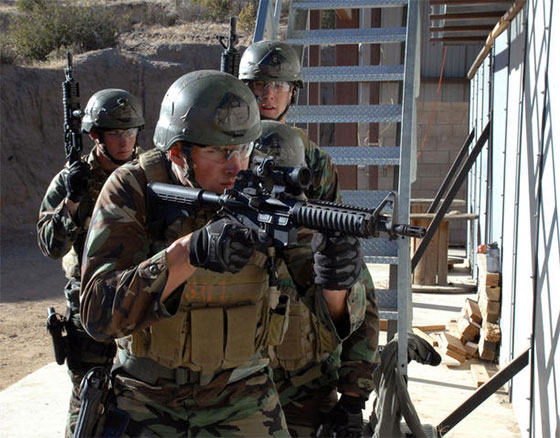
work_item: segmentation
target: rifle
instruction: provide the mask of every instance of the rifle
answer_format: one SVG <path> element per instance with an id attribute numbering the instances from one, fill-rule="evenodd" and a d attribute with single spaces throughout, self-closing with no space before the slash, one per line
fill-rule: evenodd
<path id="1" fill-rule="evenodd" d="M 71 164 L 80 159 L 80 155 L 83 147 L 81 129 L 81 120 L 84 112 L 80 109 L 79 96 L 79 84 L 74 82 L 72 75 L 72 57 L 70 52 L 67 52 L 67 65 L 65 69 L 65 80 L 62 84 L 64 117 L 64 134 L 65 152 L 66 160 Z"/>
<path id="2" fill-rule="evenodd" d="M 303 227 L 330 234 L 339 233 L 364 238 L 378 237 L 383 232 L 392 240 L 400 236 L 421 238 L 426 233 L 426 228 L 404 224 L 397 224 L 393 222 L 394 209 L 396 205 L 396 194 L 392 192 L 374 209 L 317 200 L 302 200 L 298 192 L 311 180 L 309 168 L 276 166 L 273 157 L 253 157 L 254 169 L 239 172 L 233 189 L 228 189 L 221 195 L 206 190 L 154 182 L 148 184 L 147 190 L 149 203 L 162 203 L 178 208 L 187 216 L 193 213 L 199 208 L 216 207 L 220 209 L 219 213 L 231 216 L 246 226 L 263 230 L 273 239 L 274 246 L 280 247 L 297 244 L 297 227 Z M 393 215 L 382 214 L 386 207 L 393 207 Z M 270 181 L 274 182 L 271 188 L 265 188 L 270 186 Z"/>
<path id="3" fill-rule="evenodd" d="M 217 35 L 217 37 L 221 45 L 224 49 L 221 55 L 221 62 L 220 71 L 231 74 L 236 77 L 238 77 L 240 54 L 237 48 L 235 47 L 239 40 L 236 31 L 237 17 L 230 17 L 230 29 L 229 36 Z M 223 41 L 227 40 L 227 44 Z"/>

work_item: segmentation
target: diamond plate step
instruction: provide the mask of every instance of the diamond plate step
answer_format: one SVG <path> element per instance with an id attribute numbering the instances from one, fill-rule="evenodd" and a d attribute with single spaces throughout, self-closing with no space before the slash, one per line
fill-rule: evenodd
<path id="1" fill-rule="evenodd" d="M 394 43 L 406 41 L 406 27 L 386 27 L 384 28 L 339 29 L 330 30 L 304 30 L 296 31 L 285 40 L 286 43 L 303 45 L 318 44 L 330 45 L 337 44 L 352 44 L 375 43 Z"/>
<path id="2" fill-rule="evenodd" d="M 384 310 L 397 310 L 398 302 L 398 293 L 396 289 L 376 289 L 375 291 L 377 299 L 378 307 Z"/>
<path id="3" fill-rule="evenodd" d="M 398 165 L 400 161 L 400 147 L 390 146 L 379 147 L 371 146 L 361 146 L 357 147 L 325 147 L 323 148 L 333 160 L 336 165 Z"/>
<path id="4" fill-rule="evenodd" d="M 362 249 L 364 256 L 380 257 L 385 258 L 395 258 L 398 256 L 398 252 L 397 243 L 389 240 L 385 238 L 381 238 L 365 239 L 360 239 L 361 243 Z M 368 263 L 372 263 L 374 262 L 365 261 Z"/>
<path id="5" fill-rule="evenodd" d="M 341 192 L 343 200 L 343 203 L 367 208 L 371 209 L 375 209 L 381 202 L 391 191 L 377 190 L 342 190 Z"/>
<path id="6" fill-rule="evenodd" d="M 398 318 L 398 311 L 381 311 L 380 309 L 379 315 L 380 319 L 395 320 L 399 319 Z"/>
<path id="7" fill-rule="evenodd" d="M 402 113 L 401 105 L 309 105 L 305 106 L 292 106 L 287 114 L 287 121 L 290 123 L 380 123 L 389 123 L 400 122 Z"/>
<path id="8" fill-rule="evenodd" d="M 339 9 L 352 8 L 356 9 L 361 8 L 368 8 L 391 7 L 406 5 L 408 4 L 408 0 L 369 0 L 371 1 L 363 0 L 320 0 L 322 1 L 313 0 L 311 1 L 291 1 L 291 8 L 308 9 Z"/>
<path id="9" fill-rule="evenodd" d="M 307 67 L 302 69 L 303 73 L 303 78 L 305 82 L 369 82 L 392 81 L 402 81 L 404 77 L 404 65 L 377 65 L 375 66 L 355 66 L 333 67 Z"/>

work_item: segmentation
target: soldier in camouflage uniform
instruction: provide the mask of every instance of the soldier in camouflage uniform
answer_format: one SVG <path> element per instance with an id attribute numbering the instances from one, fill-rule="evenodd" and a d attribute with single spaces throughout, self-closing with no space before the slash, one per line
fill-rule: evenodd
<path id="1" fill-rule="evenodd" d="M 321 423 L 322 433 L 340 436 L 360 436 L 363 423 L 362 410 L 373 388 L 373 371 L 378 361 L 379 316 L 372 278 L 364 264 L 359 282 L 367 289 L 367 305 L 364 323 L 342 344 L 333 342 L 306 307 L 293 301 L 291 308 L 290 322 L 284 343 L 270 350 L 273 361 L 275 382 L 278 388 L 290 431 L 293 436 L 311 436 Z M 278 41 L 261 41 L 251 45 L 243 54 L 240 62 L 239 77 L 249 85 L 257 97 L 261 118 L 285 123 L 287 110 L 296 100 L 297 90 L 303 88 L 301 65 L 295 50 L 288 44 Z M 341 201 L 336 168 L 327 153 L 310 140 L 305 131 L 299 128 L 293 128 L 299 135 L 305 149 L 305 162 L 313 172 L 312 183 L 306 192 L 307 198 L 337 202 Z M 342 395 L 337 403 L 337 389 Z"/>
<path id="2" fill-rule="evenodd" d="M 232 188 L 238 172 L 247 168 L 254 141 L 261 133 L 258 105 L 249 88 L 230 74 L 207 70 L 186 74 L 173 83 L 164 97 L 154 136 L 155 149 L 145 153 L 137 161 L 121 167 L 109 178 L 98 199 L 84 252 L 83 281 L 80 299 L 83 322 L 91 336 L 103 341 L 118 340 L 117 362 L 113 370 L 116 405 L 128 418 L 125 436 L 289 436 L 266 353 L 268 346 L 280 343 L 287 325 L 289 298 L 269 284 L 268 244 L 260 233 L 211 208 L 201 208 L 187 216 L 176 209 L 152 204 L 146 197 L 150 181 L 204 189 L 219 193 Z M 338 278 L 337 289 L 297 286 L 319 320 L 342 339 L 362 323 L 366 290 L 356 282 L 361 270 L 359 242 L 356 238 L 349 249 L 326 237 L 326 249 L 316 253 L 324 258 L 311 266 L 327 279 Z M 339 272 L 329 251 L 349 254 L 344 275 Z M 313 258 L 309 247 L 307 258 Z"/>
<path id="3" fill-rule="evenodd" d="M 82 378 L 90 368 L 100 365 L 111 367 L 116 350 L 114 343 L 101 343 L 94 340 L 84 331 L 80 322 L 79 307 L 79 299 L 81 256 L 93 208 L 101 188 L 111 172 L 121 165 L 137 157 L 141 150 L 136 144 L 138 130 L 145 125 L 141 107 L 134 96 L 125 90 L 115 89 L 105 89 L 94 94 L 87 103 L 82 121 L 82 130 L 90 136 L 95 144 L 89 155 L 65 168 L 54 177 L 41 204 L 37 227 L 38 243 L 43 254 L 55 259 L 63 257 L 63 266 L 68 282 L 65 288 L 67 307 L 66 318 L 68 322 L 66 328 L 70 350 L 67 357 L 67 363 L 73 386 L 70 402 L 66 435 L 72 437 L 80 405 L 79 389 Z"/>

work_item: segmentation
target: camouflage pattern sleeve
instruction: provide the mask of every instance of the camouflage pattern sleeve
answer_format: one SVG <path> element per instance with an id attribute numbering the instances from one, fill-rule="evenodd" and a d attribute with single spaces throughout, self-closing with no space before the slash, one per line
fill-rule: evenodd
<path id="1" fill-rule="evenodd" d="M 65 205 L 64 200 L 67 194 L 64 183 L 64 176 L 65 168 L 54 177 L 49 186 L 40 207 L 39 218 L 37 225 L 37 235 L 39 247 L 44 255 L 52 258 L 57 259 L 65 255 L 70 249 L 74 243 L 80 230 L 80 226 L 73 219 Z"/>
<path id="2" fill-rule="evenodd" d="M 317 199 L 334 202 L 341 202 L 342 198 L 340 192 L 337 170 L 330 156 L 321 148 L 316 144 L 310 140 L 306 132 L 300 128 L 295 128 L 297 132 L 300 136 L 305 146 L 305 156 L 307 165 L 311 169 L 313 176 L 312 184 L 306 194 L 309 199 Z"/>
<path id="3" fill-rule="evenodd" d="M 349 317 L 349 326 L 342 332 L 341 327 L 337 327 L 330 316 L 322 293 L 322 289 L 313 283 L 313 255 L 311 251 L 311 246 L 298 242 L 298 244 L 281 250 L 280 256 L 286 264 L 291 277 L 295 284 L 302 301 L 316 316 L 321 324 L 328 328 L 331 332 L 335 334 L 340 343 L 360 326 L 364 320 L 366 304 L 366 292 L 363 283 L 359 282 L 351 288 L 346 300 L 346 310 Z M 310 236 L 309 230 L 299 230 L 306 236 Z"/>
<path id="4" fill-rule="evenodd" d="M 160 299 L 168 274 L 168 267 L 165 249 L 154 254 L 146 225 L 146 209 L 145 190 L 147 183 L 145 176 L 137 161 L 120 167 L 111 174 L 101 192 L 94 210 L 84 250 L 84 260 L 82 270 L 82 288 L 80 292 L 80 311 L 84 325 L 91 336 L 101 341 L 122 337 L 144 328 L 161 318 L 172 316 Z M 180 289 L 170 296 L 169 302 Z"/>
<path id="5" fill-rule="evenodd" d="M 379 360 L 378 346 L 379 336 L 379 312 L 372 278 L 365 262 L 359 282 L 363 285 L 366 291 L 366 311 L 363 324 L 346 339 L 342 346 L 341 365 L 339 372 L 338 390 L 342 393 L 354 392 L 366 400 L 373 389 L 373 372 Z"/>

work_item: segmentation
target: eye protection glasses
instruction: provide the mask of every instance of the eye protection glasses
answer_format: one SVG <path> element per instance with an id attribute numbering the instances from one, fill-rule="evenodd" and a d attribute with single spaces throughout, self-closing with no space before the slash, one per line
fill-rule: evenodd
<path id="1" fill-rule="evenodd" d="M 132 138 L 138 135 L 138 128 L 129 128 L 131 129 L 123 130 L 115 130 L 105 131 L 104 134 L 105 138 L 117 141 L 121 139 L 123 137 L 128 138 Z"/>
<path id="2" fill-rule="evenodd" d="M 253 151 L 253 142 L 248 143 L 240 145 L 224 146 L 218 146 L 204 147 L 202 150 L 204 157 L 213 162 L 217 164 L 224 164 L 237 154 L 240 160 L 248 159 Z"/>
<path id="3" fill-rule="evenodd" d="M 255 93 L 262 93 L 269 90 L 276 92 L 280 92 L 281 91 L 286 92 L 290 90 L 290 83 L 286 81 L 251 81 L 251 87 Z"/>

